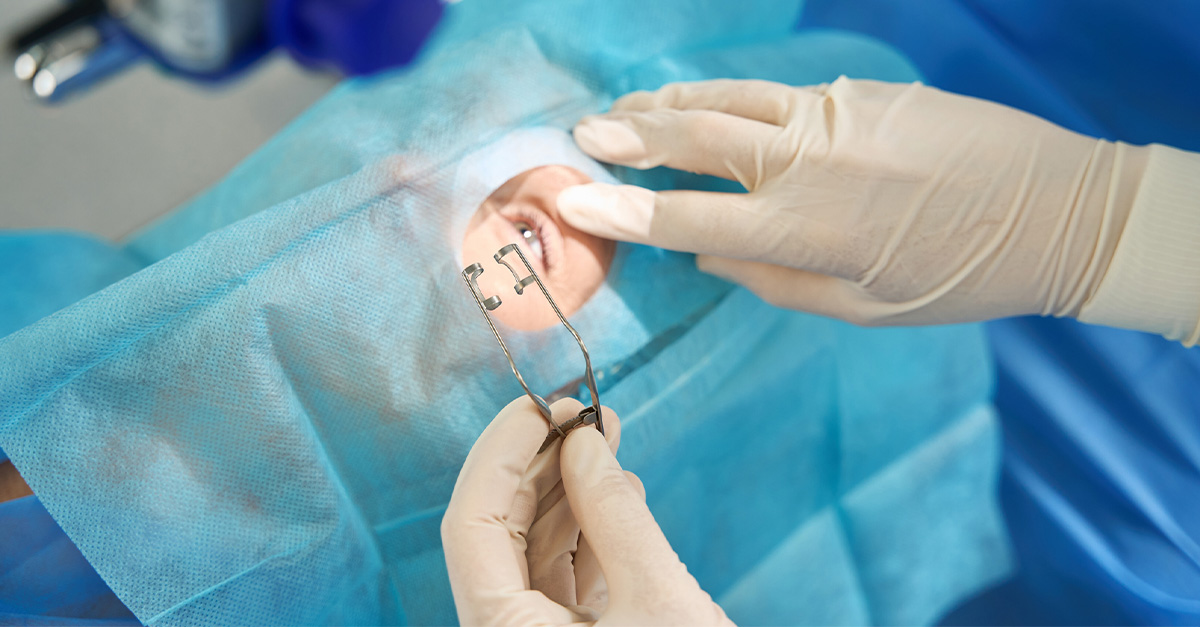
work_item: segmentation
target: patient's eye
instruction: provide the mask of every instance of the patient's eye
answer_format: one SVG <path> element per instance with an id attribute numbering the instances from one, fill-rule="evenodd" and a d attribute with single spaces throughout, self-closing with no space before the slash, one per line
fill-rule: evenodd
<path id="1" fill-rule="evenodd" d="M 565 187 L 592 181 L 586 175 L 567 166 L 541 166 L 518 174 L 493 191 L 477 208 L 464 233 L 462 254 L 463 262 L 485 262 L 504 246 L 515 243 L 545 283 L 564 315 L 569 316 L 580 308 L 603 284 L 615 250 L 615 243 L 573 229 L 557 215 L 557 197 Z M 503 305 L 491 313 L 501 322 L 520 330 L 542 329 L 559 324 L 557 314 L 548 307 L 542 297 L 513 298 L 511 277 L 507 272 L 491 271 L 481 276 L 479 286 L 488 294 L 507 294 Z"/>
<path id="2" fill-rule="evenodd" d="M 522 220 L 512 222 L 514 226 L 531 251 L 541 259 L 543 256 L 542 244 L 536 227 L 527 222 Z"/>

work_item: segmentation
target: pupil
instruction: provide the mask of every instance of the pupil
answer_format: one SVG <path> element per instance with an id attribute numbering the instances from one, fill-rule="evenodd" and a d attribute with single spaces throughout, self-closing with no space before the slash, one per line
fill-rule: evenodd
<path id="1" fill-rule="evenodd" d="M 532 252 L 540 257 L 542 255 L 541 244 L 536 231 L 528 222 L 519 221 L 514 223 L 515 228 L 521 236 L 526 242 Z"/>
<path id="2" fill-rule="evenodd" d="M 518 231 L 527 243 L 533 244 L 536 238 L 536 234 L 531 226 L 524 222 L 517 222 L 515 225 Z"/>

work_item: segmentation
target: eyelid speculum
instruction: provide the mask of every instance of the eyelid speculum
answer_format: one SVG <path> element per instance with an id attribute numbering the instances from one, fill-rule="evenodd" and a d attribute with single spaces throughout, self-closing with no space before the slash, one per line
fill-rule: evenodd
<path id="1" fill-rule="evenodd" d="M 548 403 L 529 388 L 489 313 L 502 305 L 503 301 L 499 295 L 485 297 L 478 285 L 478 277 L 485 271 L 480 263 L 469 264 L 462 272 L 463 278 L 506 357 L 517 380 L 550 425 L 551 429 L 538 452 L 542 452 L 558 437 L 565 438 L 568 431 L 587 424 L 595 424 L 600 432 L 604 433 L 602 412 L 589 354 L 582 339 L 560 310 L 547 289 L 519 247 L 514 243 L 502 247 L 493 257 L 495 261 L 509 270 L 514 279 L 514 291 L 520 296 L 528 286 L 536 284 L 559 319 L 576 341 L 584 357 L 585 367 L 584 380 L 592 397 L 592 405 L 583 409 L 577 416 L 561 424 L 554 423 Z M 529 274 L 523 278 L 504 256 L 516 254 Z"/>

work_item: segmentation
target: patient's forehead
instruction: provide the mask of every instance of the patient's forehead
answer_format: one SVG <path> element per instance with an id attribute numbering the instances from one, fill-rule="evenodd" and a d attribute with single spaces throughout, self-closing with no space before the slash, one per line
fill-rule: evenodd
<path id="1" fill-rule="evenodd" d="M 499 186 L 484 200 L 484 204 L 498 206 L 535 197 L 546 199 L 554 199 L 561 190 L 571 186 L 591 182 L 593 179 L 574 167 L 560 164 L 552 164 L 532 168 L 519 173 Z M 471 226 L 486 218 L 485 212 L 478 212 L 472 217 Z M 547 208 L 553 210 L 553 217 L 557 218 L 557 207 L 552 201 Z"/>

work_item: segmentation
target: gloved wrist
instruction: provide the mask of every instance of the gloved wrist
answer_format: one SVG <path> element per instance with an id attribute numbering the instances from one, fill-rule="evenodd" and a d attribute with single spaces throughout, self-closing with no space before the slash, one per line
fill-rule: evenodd
<path id="1" fill-rule="evenodd" d="M 1108 263 L 1092 294 L 1082 306 L 1078 319 L 1085 322 L 1149 331 L 1193 346 L 1200 338 L 1200 155 L 1159 145 L 1141 148 L 1144 159 L 1143 171 L 1135 176 L 1136 167 L 1114 178 L 1115 184 L 1133 190 L 1134 198 Z"/>
<path id="2" fill-rule="evenodd" d="M 1075 279 L 1062 281 L 1060 290 L 1047 292 L 1052 296 L 1040 313 L 1063 317 L 1077 317 L 1083 307 L 1095 294 L 1110 265 L 1131 211 L 1142 179 L 1148 157 L 1148 147 L 1098 140 L 1086 166 L 1082 167 L 1078 182 L 1066 181 L 1069 185 L 1077 186 L 1078 192 L 1072 198 L 1072 206 L 1064 209 L 1063 243 L 1059 255 L 1066 260 L 1067 276 Z"/>

